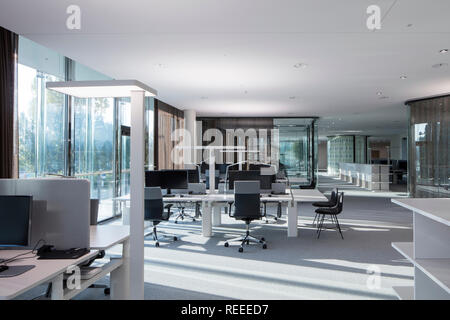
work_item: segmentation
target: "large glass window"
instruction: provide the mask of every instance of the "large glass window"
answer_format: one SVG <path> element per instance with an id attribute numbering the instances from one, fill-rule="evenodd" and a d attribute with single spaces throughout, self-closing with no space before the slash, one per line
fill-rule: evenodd
<path id="1" fill-rule="evenodd" d="M 50 174 L 69 175 L 90 180 L 92 197 L 100 200 L 98 221 L 120 214 L 120 208 L 114 208 L 112 198 L 129 193 L 130 177 L 130 99 L 116 99 L 108 98 L 86 99 L 72 98 L 46 89 L 46 82 L 51 81 L 78 80 L 105 80 L 110 78 L 23 37 L 19 37 L 18 98 L 19 178 L 41 177 Z M 153 168 L 154 100 L 146 97 L 146 168 Z"/>
<path id="2" fill-rule="evenodd" d="M 62 81 L 58 77 L 42 72 L 19 63 L 18 70 L 18 110 L 19 132 L 19 177 L 23 178 L 44 176 L 50 174 L 65 174 L 65 110 L 64 95 L 45 89 L 46 81 Z"/>
<path id="3" fill-rule="evenodd" d="M 102 220 L 110 217 L 114 215 L 114 211 L 111 200 L 115 195 L 114 154 L 114 99 L 107 98 L 85 99 L 73 98 L 73 136 L 72 143 L 73 175 L 90 180 L 91 190 L 91 198 L 100 199 L 99 214 L 99 219 Z"/>

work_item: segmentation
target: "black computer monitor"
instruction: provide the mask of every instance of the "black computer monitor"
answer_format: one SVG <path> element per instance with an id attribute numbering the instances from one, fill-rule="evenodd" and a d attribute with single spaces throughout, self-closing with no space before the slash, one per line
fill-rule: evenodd
<path id="1" fill-rule="evenodd" d="M 11 196 L 1 195 L 0 198 L 0 247 L 26 246 L 30 246 L 31 228 L 31 216 L 33 197 L 31 196 L 27 196 L 9 195 Z"/>
<path id="2" fill-rule="evenodd" d="M 191 183 L 198 183 L 200 182 L 199 171 L 198 169 L 189 169 L 187 170 L 188 176 L 188 182 Z"/>
<path id="3" fill-rule="evenodd" d="M 250 163 L 249 166 L 249 170 L 261 170 L 261 168 L 266 167 L 264 168 L 271 167 L 271 165 L 269 164 L 263 164 L 259 163 L 255 164 L 256 163 Z"/>
<path id="4" fill-rule="evenodd" d="M 260 175 L 260 189 L 263 190 L 272 190 L 272 183 L 276 181 L 276 175 Z"/>
<path id="5" fill-rule="evenodd" d="M 236 170 L 230 170 L 232 171 L 228 171 L 228 186 L 229 190 L 234 190 L 234 182 L 237 181 L 260 181 L 260 172 L 257 170 L 240 171 Z"/>
<path id="6" fill-rule="evenodd" d="M 167 189 L 167 194 L 171 194 L 171 189 L 188 189 L 188 170 L 161 170 L 160 172 L 160 176 L 161 188 L 163 189 Z"/>
<path id="7" fill-rule="evenodd" d="M 407 171 L 407 160 L 398 160 L 398 169 L 401 170 Z"/>
<path id="8" fill-rule="evenodd" d="M 146 171 L 145 174 L 145 187 L 161 187 L 161 176 L 160 171 L 153 170 L 151 171 Z"/>

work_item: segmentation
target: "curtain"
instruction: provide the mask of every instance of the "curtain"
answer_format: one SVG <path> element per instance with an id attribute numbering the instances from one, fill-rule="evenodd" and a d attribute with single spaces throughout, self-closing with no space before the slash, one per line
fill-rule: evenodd
<path id="1" fill-rule="evenodd" d="M 0 28 L 0 178 L 11 178 L 15 177 L 17 168 L 14 154 L 15 128 L 15 105 L 14 101 L 15 91 L 15 74 L 18 49 L 18 35 L 1 27 Z"/>
<path id="2" fill-rule="evenodd" d="M 155 165 L 158 170 L 169 169 L 180 169 L 184 168 L 183 157 L 183 150 L 174 149 L 175 145 L 180 143 L 182 141 L 182 137 L 178 134 L 174 137 L 176 141 L 172 141 L 171 137 L 175 129 L 184 129 L 184 112 L 173 107 L 159 100 L 155 99 L 155 123 L 156 121 L 155 130 Z"/>

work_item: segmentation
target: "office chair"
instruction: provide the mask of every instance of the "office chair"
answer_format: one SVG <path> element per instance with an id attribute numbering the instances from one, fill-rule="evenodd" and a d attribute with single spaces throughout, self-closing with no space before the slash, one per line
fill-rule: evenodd
<path id="1" fill-rule="evenodd" d="M 171 214 L 170 210 L 173 204 L 168 204 L 164 206 L 161 189 L 160 187 L 146 187 L 144 200 L 145 200 L 144 210 L 145 210 L 144 220 L 153 222 L 153 227 L 152 231 L 144 235 L 144 238 L 151 234 L 153 235 L 153 239 L 155 242 L 155 246 L 159 248 L 159 241 L 156 227 L 160 222 L 164 221 L 168 221 Z M 172 236 L 173 240 L 176 241 L 178 240 L 178 236 Z M 163 210 L 167 208 L 167 211 Z"/>
<path id="2" fill-rule="evenodd" d="M 250 242 L 261 243 L 264 250 L 267 246 L 264 238 L 259 239 L 251 235 L 250 234 L 250 222 L 254 220 L 258 220 L 263 217 L 263 213 L 261 212 L 260 195 L 260 181 L 236 181 L 234 187 L 235 198 L 234 205 L 234 213 L 229 212 L 229 216 L 234 218 L 237 220 L 243 220 L 246 224 L 246 235 L 244 236 L 228 240 L 224 243 L 225 248 L 229 246 L 229 242 L 239 241 L 242 242 L 238 251 L 242 253 L 244 244 L 249 245 Z"/>
<path id="3" fill-rule="evenodd" d="M 337 197 L 338 199 L 337 204 L 333 207 L 329 208 L 325 207 L 317 209 L 316 208 L 316 213 L 322 216 L 320 220 L 320 216 L 319 215 L 318 222 L 318 229 L 317 227 L 318 239 L 320 236 L 320 234 L 323 228 L 323 224 L 325 216 L 330 216 L 331 220 L 335 223 L 336 227 L 340 234 L 342 239 L 344 239 L 340 226 L 337 216 L 342 212 L 343 208 L 344 192 L 340 192 Z"/>
<path id="4" fill-rule="evenodd" d="M 320 208 L 330 208 L 336 206 L 338 199 L 338 188 L 334 188 L 331 193 L 330 199 L 329 201 L 315 202 L 311 204 L 314 206 Z M 312 223 L 314 225 L 316 222 L 317 218 L 319 215 L 317 212 Z"/>

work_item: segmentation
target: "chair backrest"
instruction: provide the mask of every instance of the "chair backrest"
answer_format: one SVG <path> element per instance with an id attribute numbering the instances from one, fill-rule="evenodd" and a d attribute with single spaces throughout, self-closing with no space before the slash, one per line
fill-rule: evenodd
<path id="1" fill-rule="evenodd" d="M 164 208 L 161 187 L 145 187 L 144 190 L 144 220 L 159 220 L 163 218 Z"/>
<path id="2" fill-rule="evenodd" d="M 336 207 L 337 209 L 337 213 L 335 214 L 338 214 L 342 212 L 343 208 L 344 197 L 344 193 L 342 191 L 341 193 L 338 193 L 337 199 L 337 203 Z"/>
<path id="3" fill-rule="evenodd" d="M 338 188 L 334 188 L 331 193 L 330 200 L 330 204 L 331 202 L 332 206 L 336 206 L 338 202 Z"/>
<path id="4" fill-rule="evenodd" d="M 234 217 L 239 218 L 258 219 L 261 217 L 260 202 L 260 181 L 235 181 L 234 187 L 235 201 L 235 208 Z"/>

